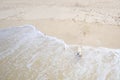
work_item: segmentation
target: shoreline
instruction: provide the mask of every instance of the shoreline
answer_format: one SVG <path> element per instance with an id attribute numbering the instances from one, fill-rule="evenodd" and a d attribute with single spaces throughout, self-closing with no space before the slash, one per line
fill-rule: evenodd
<path id="1" fill-rule="evenodd" d="M 120 47 L 120 42 L 119 44 L 120 38 L 120 27 L 115 25 L 109 25 L 94 23 L 89 23 L 77 21 L 75 22 L 72 20 L 63 20 L 47 19 L 30 20 L 25 20 L 21 19 L 23 20 L 5 20 L 0 21 L 0 25 L 3 27 L 0 27 L 0 28 L 20 26 L 26 25 L 26 23 L 32 25 L 36 26 L 37 29 L 46 34 L 52 36 L 56 37 L 63 40 L 68 44 L 79 45 L 91 46 L 96 47 L 101 47 L 114 48 L 119 49 Z"/>

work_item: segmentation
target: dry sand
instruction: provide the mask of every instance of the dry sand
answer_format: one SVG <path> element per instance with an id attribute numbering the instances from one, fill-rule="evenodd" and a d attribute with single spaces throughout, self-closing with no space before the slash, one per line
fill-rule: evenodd
<path id="1" fill-rule="evenodd" d="M 40 31 L 48 35 L 54 36 L 58 38 L 63 39 L 66 43 L 71 44 L 76 44 L 93 46 L 102 47 L 116 48 L 120 48 L 120 1 L 118 0 L 86 0 L 88 1 L 82 0 L 60 0 L 62 1 L 54 0 L 7 0 L 0 0 L 0 28 L 11 27 L 24 25 L 29 24 L 36 26 Z"/>

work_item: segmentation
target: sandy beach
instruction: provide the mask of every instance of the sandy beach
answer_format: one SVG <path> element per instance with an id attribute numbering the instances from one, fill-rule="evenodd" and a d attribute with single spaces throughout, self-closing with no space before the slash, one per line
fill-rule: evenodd
<path id="1" fill-rule="evenodd" d="M 0 80 L 120 80 L 120 0 L 0 0 Z"/>

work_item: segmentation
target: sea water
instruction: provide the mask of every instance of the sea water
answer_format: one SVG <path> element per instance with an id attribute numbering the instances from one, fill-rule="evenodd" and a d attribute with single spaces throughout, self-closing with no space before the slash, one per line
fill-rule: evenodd
<path id="1" fill-rule="evenodd" d="M 0 30 L 0 80 L 120 80 L 120 49 L 97 48 L 93 47 L 83 46 L 82 47 L 78 45 L 76 46 L 72 46 L 67 44 L 63 41 L 54 37 L 52 37 L 48 36 L 37 30 L 33 26 L 29 25 L 26 26 L 14 27 L 13 28 L 3 29 Z"/>

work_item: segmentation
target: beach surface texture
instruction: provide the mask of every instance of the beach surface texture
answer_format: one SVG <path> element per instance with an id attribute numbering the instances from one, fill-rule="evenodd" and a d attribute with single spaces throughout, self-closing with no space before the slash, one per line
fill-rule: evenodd
<path id="1" fill-rule="evenodd" d="M 0 0 L 0 80 L 120 80 L 120 0 Z"/>

